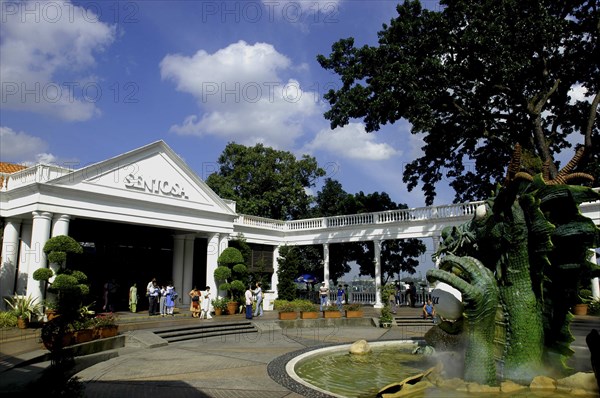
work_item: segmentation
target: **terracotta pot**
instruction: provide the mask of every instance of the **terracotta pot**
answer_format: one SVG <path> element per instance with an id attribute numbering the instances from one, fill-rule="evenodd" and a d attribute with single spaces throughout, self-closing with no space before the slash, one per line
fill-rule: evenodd
<path id="1" fill-rule="evenodd" d="M 222 314 L 222 309 L 220 308 L 214 308 L 215 314 L 217 316 L 223 315 Z"/>
<path id="2" fill-rule="evenodd" d="M 575 304 L 573 308 L 573 314 L 576 315 L 587 315 L 588 309 L 588 304 Z"/>
<path id="3" fill-rule="evenodd" d="M 337 311 L 323 311 L 323 317 L 326 318 L 341 318 L 341 312 L 336 310 Z"/>
<path id="4" fill-rule="evenodd" d="M 301 319 L 316 319 L 319 317 L 319 313 L 315 311 L 301 311 L 300 314 Z"/>
<path id="5" fill-rule="evenodd" d="M 228 302 L 227 305 L 227 312 L 231 315 L 233 315 L 237 313 L 238 309 L 239 306 L 237 302 Z"/>
<path id="6" fill-rule="evenodd" d="M 75 332 L 75 344 L 78 344 L 88 342 L 92 340 L 94 336 L 94 332 L 93 329 L 83 329 Z"/>
<path id="7" fill-rule="evenodd" d="M 27 329 L 29 325 L 29 320 L 26 318 L 19 317 L 17 320 L 17 327 L 20 329 Z"/>
<path id="8" fill-rule="evenodd" d="M 295 312 L 279 312 L 279 320 L 295 320 L 297 316 L 297 313 Z"/>
<path id="9" fill-rule="evenodd" d="M 363 311 L 357 310 L 346 310 L 346 318 L 362 318 L 363 316 Z"/>
<path id="10" fill-rule="evenodd" d="M 64 347 L 72 345 L 75 341 L 75 332 L 66 332 L 63 334 L 53 334 L 48 338 L 43 338 L 42 341 L 43 345 L 49 350 L 51 351 L 54 349 L 60 349 Z"/>
<path id="11" fill-rule="evenodd" d="M 51 310 L 50 309 L 46 310 L 47 321 L 50 321 L 58 316 L 57 312 L 55 310 Z"/>

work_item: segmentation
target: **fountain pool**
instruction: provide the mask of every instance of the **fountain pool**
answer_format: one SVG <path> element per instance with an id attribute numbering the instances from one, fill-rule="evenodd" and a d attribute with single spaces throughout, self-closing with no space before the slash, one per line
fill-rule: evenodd
<path id="1" fill-rule="evenodd" d="M 305 352 L 289 360 L 285 366 L 288 376 L 298 383 L 316 392 L 317 396 L 322 396 L 356 398 L 374 398 L 381 389 L 387 385 L 399 382 L 406 378 L 420 373 L 436 365 L 437 361 L 435 356 L 416 354 L 412 354 L 418 343 L 411 341 L 391 341 L 387 342 L 373 342 L 369 343 L 372 349 L 371 353 L 364 355 L 357 355 L 349 354 L 350 344 L 333 346 Z M 471 393 L 464 391 L 434 388 L 430 388 L 417 394 L 418 398 L 464 398 L 489 397 L 491 393 Z M 491 394 L 499 398 L 503 397 L 518 398 L 534 397 L 562 398 L 573 397 L 568 391 L 531 391 L 527 389 L 519 392 Z"/>

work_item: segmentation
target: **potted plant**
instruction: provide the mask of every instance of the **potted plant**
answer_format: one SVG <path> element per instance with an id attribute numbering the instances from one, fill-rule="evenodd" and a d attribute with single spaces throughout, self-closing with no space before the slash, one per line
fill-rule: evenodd
<path id="1" fill-rule="evenodd" d="M 580 289 L 578 293 L 578 303 L 574 305 L 573 310 L 573 315 L 587 315 L 589 303 L 592 302 L 593 299 L 591 290 L 587 289 Z"/>
<path id="2" fill-rule="evenodd" d="M 362 318 L 363 316 L 363 312 L 362 307 L 360 303 L 350 303 L 352 304 L 348 304 L 344 305 L 344 307 L 346 318 Z"/>
<path id="3" fill-rule="evenodd" d="M 222 297 L 224 298 L 218 297 L 211 301 L 215 311 L 215 315 L 220 316 L 218 315 L 222 315 L 223 311 L 226 311 L 228 306 L 229 300 L 228 298 Z"/>
<path id="4" fill-rule="evenodd" d="M 94 338 L 104 338 L 113 337 L 118 334 L 118 326 L 116 322 L 117 320 L 116 316 L 112 313 L 104 313 L 96 316 L 93 320 Z"/>
<path id="5" fill-rule="evenodd" d="M 216 281 L 220 282 L 219 286 L 219 290 L 228 292 L 230 300 L 227 309 L 229 314 L 235 314 L 238 307 L 238 301 L 235 299 L 236 295 L 241 295 L 244 291 L 248 283 L 247 278 L 248 271 L 242 254 L 239 250 L 233 247 L 228 247 L 222 252 L 217 261 L 218 265 L 214 272 L 214 277 Z"/>
<path id="6" fill-rule="evenodd" d="M 293 302 L 286 300 L 274 300 L 274 309 L 278 311 L 280 320 L 292 320 L 296 319 L 297 315 L 296 310 L 296 306 Z"/>
<path id="7" fill-rule="evenodd" d="M 295 307 L 300 311 L 300 319 L 317 319 L 319 314 L 317 305 L 313 303 L 309 300 L 303 299 L 294 300 Z"/>
<path id="8" fill-rule="evenodd" d="M 6 303 L 10 306 L 10 310 L 17 318 L 17 326 L 21 329 L 26 329 L 33 318 L 41 314 L 41 307 L 40 303 L 36 303 L 37 299 L 30 296 L 22 296 L 15 294 L 12 299 L 5 299 Z"/>
<path id="9" fill-rule="evenodd" d="M 391 326 L 393 322 L 393 318 L 391 310 L 389 306 L 385 304 L 381 311 L 379 319 L 379 323 L 381 327 L 387 328 L 391 327 Z"/>
<path id="10" fill-rule="evenodd" d="M 47 321 L 51 321 L 53 319 L 58 315 L 57 310 L 57 302 L 53 300 L 46 300 L 43 302 L 43 306 L 45 310 L 46 319 Z"/>
<path id="11" fill-rule="evenodd" d="M 323 317 L 326 318 L 341 318 L 342 313 L 340 311 L 337 305 L 335 304 L 330 304 L 323 308 Z"/>

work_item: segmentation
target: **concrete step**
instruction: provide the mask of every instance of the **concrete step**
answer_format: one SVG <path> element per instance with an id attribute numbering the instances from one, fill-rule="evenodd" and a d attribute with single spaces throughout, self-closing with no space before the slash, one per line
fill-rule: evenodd
<path id="1" fill-rule="evenodd" d="M 430 319 L 424 319 L 420 317 L 410 316 L 395 316 L 394 319 L 396 326 L 428 326 L 430 327 L 434 325 L 433 321 Z"/>
<path id="2" fill-rule="evenodd" d="M 174 342 L 205 338 L 217 336 L 246 333 L 257 333 L 258 329 L 250 322 L 237 322 L 233 323 L 229 323 L 213 324 L 177 326 L 152 330 L 155 334 L 170 343 Z"/>

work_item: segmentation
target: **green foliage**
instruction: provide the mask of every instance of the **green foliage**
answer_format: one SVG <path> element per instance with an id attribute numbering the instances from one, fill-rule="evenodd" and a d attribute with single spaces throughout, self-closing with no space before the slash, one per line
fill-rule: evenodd
<path id="1" fill-rule="evenodd" d="M 352 303 L 350 304 L 346 304 L 343 306 L 344 310 L 349 311 L 358 311 L 362 310 L 362 305 L 359 303 Z"/>
<path id="2" fill-rule="evenodd" d="M 55 263 L 61 266 L 65 264 L 68 254 L 72 253 L 75 254 L 81 254 L 83 250 L 80 244 L 71 237 L 64 235 L 60 235 L 49 239 L 45 244 L 43 250 L 47 257 L 50 263 Z"/>
<path id="3" fill-rule="evenodd" d="M 593 298 L 592 293 L 590 289 L 580 289 L 578 293 L 578 295 L 579 303 L 588 304 L 593 300 Z"/>
<path id="4" fill-rule="evenodd" d="M 10 311 L 3 311 L 1 312 L 0 313 L 0 329 L 9 328 L 13 328 L 17 326 L 17 316 L 16 316 Z"/>
<path id="5" fill-rule="evenodd" d="M 231 269 L 226 266 L 219 266 L 215 269 L 214 274 L 214 276 L 217 281 L 224 281 L 230 278 L 232 273 Z"/>
<path id="6" fill-rule="evenodd" d="M 298 268 L 299 260 L 296 248 L 287 246 L 281 247 L 279 252 L 280 256 L 277 261 L 279 265 L 277 273 L 278 277 L 278 284 L 277 288 L 278 294 L 278 298 L 284 300 L 294 300 L 296 297 L 296 285 L 294 281 L 298 274 Z"/>
<path id="7" fill-rule="evenodd" d="M 337 305 L 333 303 L 331 303 L 326 306 L 323 307 L 323 311 L 331 312 L 335 311 L 339 311 L 339 309 Z"/>
<path id="8" fill-rule="evenodd" d="M 274 310 L 276 310 L 280 312 L 295 312 L 296 310 L 296 306 L 294 302 L 288 300 L 278 299 L 274 301 Z"/>
<path id="9" fill-rule="evenodd" d="M 600 299 L 596 299 L 598 298 L 591 300 L 588 305 L 588 315 L 600 315 Z"/>
<path id="10" fill-rule="evenodd" d="M 244 292 L 246 288 L 246 286 L 242 281 L 238 280 L 233 280 L 230 285 L 230 289 L 235 292 L 240 293 L 240 292 Z"/>
<path id="11" fill-rule="evenodd" d="M 34 280 L 41 281 L 45 281 L 47 282 L 53 275 L 54 277 L 54 272 L 49 268 L 40 268 L 35 271 L 34 272 L 32 276 Z"/>
<path id="12" fill-rule="evenodd" d="M 105 313 L 107 314 L 100 314 L 95 317 L 92 319 L 90 325 L 98 327 L 113 326 L 117 324 L 117 318 L 114 314 L 110 313 Z"/>
<path id="13" fill-rule="evenodd" d="M 230 268 L 239 263 L 244 263 L 244 259 L 241 252 L 237 249 L 233 247 L 229 247 L 225 249 L 219 256 L 217 261 L 219 266 L 226 266 Z"/>
<path id="14" fill-rule="evenodd" d="M 356 119 L 362 119 L 368 132 L 376 131 L 385 124 L 406 120 L 411 124 L 413 134 L 424 134 L 423 156 L 406 165 L 403 178 L 410 191 L 421 183 L 427 204 L 432 204 L 437 183 L 450 179 L 458 202 L 486 198 L 503 176 L 513 146 L 518 142 L 535 157 L 552 162 L 554 154 L 570 146 L 569 135 L 582 135 L 590 160 L 598 159 L 600 141 L 595 109 L 599 104 L 592 100 L 598 93 L 597 71 L 599 48 L 598 11 L 596 3 L 583 0 L 485 1 L 459 0 L 447 2 L 437 11 L 424 10 L 419 1 L 405 1 L 397 7 L 398 15 L 378 33 L 378 46 L 355 44 L 353 38 L 342 39 L 333 44 L 330 56 L 316 57 L 322 67 L 337 74 L 341 81 L 338 90 L 330 90 L 324 97 L 332 107 L 324 114 L 334 128 L 344 126 Z M 585 95 L 575 99 L 570 90 L 580 85 Z M 555 163 L 550 163 L 551 173 L 556 174 Z"/>
<path id="15" fill-rule="evenodd" d="M 236 201 L 238 212 L 245 214 L 283 220 L 299 218 L 307 213 L 312 199 L 307 193 L 307 189 L 313 187 L 318 178 L 325 175 L 325 171 L 317 165 L 317 160 L 304 154 L 299 160 L 290 152 L 280 151 L 258 144 L 252 148 L 229 142 L 218 160 L 219 170 L 208 177 L 206 182 L 220 197 Z"/>
<path id="16" fill-rule="evenodd" d="M 248 272 L 248 268 L 243 264 L 237 264 L 233 266 L 233 271 L 237 276 L 242 278 L 246 277 Z"/>
<path id="17" fill-rule="evenodd" d="M 22 296 L 16 294 L 10 299 L 5 298 L 5 302 L 9 305 L 11 313 L 18 318 L 26 319 L 30 321 L 40 315 L 41 315 L 41 303 L 37 303 L 37 298 L 33 298 L 31 295 L 27 296 Z"/>
<path id="18" fill-rule="evenodd" d="M 384 306 L 381 310 L 379 320 L 380 325 L 384 324 L 385 323 L 391 323 L 393 320 L 393 316 L 390 308 L 389 305 L 384 305 Z"/>
<path id="19" fill-rule="evenodd" d="M 214 299 L 211 302 L 214 308 L 218 308 L 222 310 L 226 310 L 227 308 L 227 306 L 230 300 L 228 298 L 224 298 L 218 297 Z"/>
<path id="20" fill-rule="evenodd" d="M 303 312 L 318 312 L 319 308 L 318 305 L 317 305 L 313 303 L 309 300 L 303 299 L 297 299 L 292 301 L 292 302 L 297 310 Z"/>

